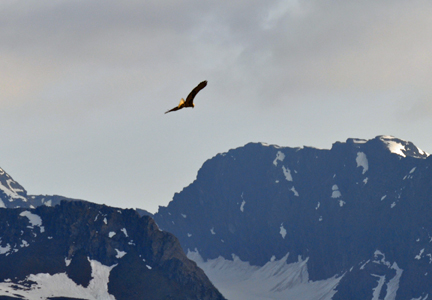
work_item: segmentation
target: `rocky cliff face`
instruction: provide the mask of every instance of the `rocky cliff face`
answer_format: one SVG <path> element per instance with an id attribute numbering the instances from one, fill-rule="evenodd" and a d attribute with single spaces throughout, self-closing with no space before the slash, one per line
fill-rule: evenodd
<path id="1" fill-rule="evenodd" d="M 187 259 L 177 239 L 171 234 L 160 230 L 152 219 L 147 216 L 140 217 L 136 211 L 119 209 L 82 201 L 64 201 L 54 207 L 41 206 L 34 209 L 19 208 L 15 209 L 0 209 L 0 298 L 5 299 L 182 299 L 224 299 L 194 262 Z"/>
<path id="2" fill-rule="evenodd" d="M 325 296 L 318 293 L 309 299 L 425 299 L 432 296 L 432 169 L 432 157 L 409 142 L 385 135 L 371 140 L 348 139 L 345 143 L 336 142 L 330 150 L 310 148 L 291 148 L 252 143 L 216 156 L 204 163 L 193 183 L 175 196 L 167 207 L 161 207 L 154 217 L 160 227 L 177 235 L 184 250 L 198 255 L 203 267 L 214 273 L 209 264 L 226 267 L 229 262 L 244 261 L 253 266 L 254 276 L 243 276 L 250 279 L 258 275 L 258 271 L 269 276 L 280 276 L 282 265 L 270 275 L 263 271 L 278 261 L 288 265 L 302 265 L 295 276 L 286 271 L 286 276 L 265 287 L 277 299 L 283 299 L 294 288 L 314 282 L 329 282 L 329 290 Z M 217 286 L 222 291 L 232 292 L 233 287 Z M 266 281 L 256 280 L 255 286 Z M 333 278 L 339 281 L 325 281 Z M 218 280 L 216 272 L 213 279 Z"/>

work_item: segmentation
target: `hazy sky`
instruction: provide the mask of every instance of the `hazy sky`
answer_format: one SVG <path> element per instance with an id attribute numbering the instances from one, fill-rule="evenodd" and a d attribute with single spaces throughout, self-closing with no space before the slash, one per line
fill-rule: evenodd
<path id="1" fill-rule="evenodd" d="M 306 146 L 329 149 L 334 142 L 354 138 L 371 139 L 378 135 L 392 135 L 412 142 L 432 154 L 432 1 L 373 0 L 342 1 L 300 0 L 296 1 L 252 0 L 209 1 L 197 0 L 142 0 L 138 1 L 86 0 L 45 0 L 31 1 L 1 0 L 0 8 L 0 166 L 32 194 L 56 194 L 124 208 L 137 207 L 156 212 L 158 205 L 167 205 L 175 193 L 191 183 L 204 162 L 217 154 L 250 142 L 263 142 L 291 147 Z M 208 80 L 208 86 L 196 96 L 194 109 L 185 109 L 165 115 L 165 111 L 175 106 L 202 80 Z"/>

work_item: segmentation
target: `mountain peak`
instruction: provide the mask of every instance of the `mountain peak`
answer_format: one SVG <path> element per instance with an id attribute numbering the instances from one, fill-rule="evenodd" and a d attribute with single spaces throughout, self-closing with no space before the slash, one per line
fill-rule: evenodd
<path id="1" fill-rule="evenodd" d="M 411 142 L 407 141 L 391 136 L 386 135 L 382 135 L 377 137 L 374 139 L 383 143 L 387 148 L 390 152 L 394 153 L 403 157 L 407 157 L 408 156 L 416 158 L 426 158 L 430 155 L 416 146 Z"/>
<path id="2" fill-rule="evenodd" d="M 128 299 L 189 299 L 222 300 L 224 299 L 194 262 L 188 260 L 177 239 L 170 233 L 159 230 L 153 219 L 147 216 L 140 217 L 135 210 L 115 208 L 83 201 L 64 201 L 53 207 L 40 206 L 35 209 L 20 208 L 14 209 L 0 209 L 0 229 L 2 233 L 0 240 L 0 298 L 14 294 L 17 298 L 5 297 L 8 299 Z"/>
<path id="3" fill-rule="evenodd" d="M 208 160 L 198 172 L 197 179 L 180 193 L 176 194 L 167 207 L 161 207 L 154 217 L 159 226 L 177 236 L 185 252 L 200 254 L 191 256 L 205 270 L 216 287 L 230 299 L 254 299 L 248 293 L 253 290 L 272 299 L 352 299 L 355 294 L 357 299 L 422 299 L 432 292 L 430 285 L 432 274 L 430 267 L 432 248 L 430 241 L 430 202 L 432 170 L 429 155 L 410 142 L 384 135 L 369 139 L 349 139 L 345 142 L 337 142 L 329 149 L 279 147 L 260 143 L 250 143 Z M 325 285 L 329 289 L 317 288 L 315 295 L 305 297 L 306 283 L 310 292 L 314 285 Z"/>
<path id="4" fill-rule="evenodd" d="M 25 189 L 19 184 L 8 174 L 2 169 L 0 167 L 0 208 L 12 207 L 21 206 L 27 206 L 27 193 Z"/>

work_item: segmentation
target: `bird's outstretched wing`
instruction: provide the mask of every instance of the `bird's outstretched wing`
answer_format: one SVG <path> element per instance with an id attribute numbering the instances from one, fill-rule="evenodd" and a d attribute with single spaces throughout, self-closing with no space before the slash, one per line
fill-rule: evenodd
<path id="1" fill-rule="evenodd" d="M 188 106 L 192 106 L 194 97 L 195 97 L 197 93 L 207 85 L 207 81 L 203 81 L 200 83 L 190 92 L 185 101 L 185 106 L 190 107 Z"/>
<path id="2" fill-rule="evenodd" d="M 184 107 L 175 106 L 177 107 L 175 107 L 172 109 L 165 112 L 165 114 L 170 112 L 178 110 Z"/>

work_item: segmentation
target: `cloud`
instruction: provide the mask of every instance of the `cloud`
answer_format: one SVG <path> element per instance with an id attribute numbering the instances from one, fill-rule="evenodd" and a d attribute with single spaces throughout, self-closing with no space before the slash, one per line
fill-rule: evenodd
<path id="1" fill-rule="evenodd" d="M 145 188 L 151 190 L 153 176 L 139 170 L 165 168 L 159 179 L 174 182 L 182 178 L 179 188 L 189 182 L 181 173 L 170 174 L 171 163 L 160 157 L 166 156 L 182 162 L 180 169 L 187 171 L 192 179 L 202 161 L 219 151 L 251 141 L 266 141 L 283 144 L 288 136 L 293 146 L 325 144 L 330 145 L 335 139 L 353 137 L 367 138 L 382 134 L 397 134 L 395 118 L 406 124 L 420 117 L 425 120 L 432 110 L 427 99 L 431 99 L 432 63 L 430 56 L 432 45 L 432 4 L 425 0 L 404 1 L 400 0 L 371 1 L 263 0 L 204 1 L 198 0 L 135 1 L 93 0 L 44 0 L 28 2 L 5 0 L 0 2 L 0 78 L 1 126 L 11 129 L 2 133 L 1 138 L 9 141 L 11 154 L 23 157 L 27 155 L 27 146 L 35 150 L 35 171 L 46 166 L 36 166 L 43 152 L 47 160 L 55 156 L 59 162 L 65 157 L 73 157 L 85 171 L 80 180 L 91 186 L 98 169 L 104 169 L 105 160 L 115 159 L 117 165 L 134 166 L 132 173 L 143 182 L 151 182 Z M 199 82 L 205 79 L 210 83 L 197 97 L 195 110 L 166 116 L 162 113 L 171 108 Z M 190 143 L 197 146 L 195 156 L 186 159 L 182 153 L 189 151 Z M 70 177 L 78 177 L 72 173 L 78 164 L 70 163 Z M 192 132 L 184 142 L 185 127 Z M 91 160 L 98 161 L 97 167 L 91 168 Z M 20 156 L 16 149 L 25 149 Z M 19 162 L 27 167 L 30 162 Z M 45 173 L 54 174 L 54 168 Z"/>
<path id="2" fill-rule="evenodd" d="M 211 95 L 222 104 L 275 109 L 282 103 L 293 105 L 317 97 L 332 99 L 326 95 L 338 95 L 345 91 L 349 93 L 392 92 L 396 90 L 417 92 L 431 96 L 432 62 L 428 50 L 432 48 L 432 4 L 426 1 L 373 1 L 259 0 L 249 1 L 239 0 L 226 2 L 189 0 L 160 2 L 156 1 L 54 1 L 42 0 L 31 4 L 5 0 L 0 6 L 0 29 L 2 67 L 0 72 L 1 102 L 4 106 L 20 106 L 29 104 L 65 115 L 76 115 L 93 108 L 102 109 L 106 104 L 116 106 L 120 100 L 126 105 L 138 104 L 134 98 L 139 96 L 143 99 L 140 105 L 159 110 L 168 109 L 159 102 L 149 105 L 154 98 L 175 99 L 186 96 L 191 86 L 204 79 L 210 82 Z"/>
<path id="3" fill-rule="evenodd" d="M 142 69 L 142 77 L 155 77 L 178 78 L 183 72 L 206 73 L 232 80 L 237 83 L 239 93 L 252 89 L 254 93 L 271 98 L 282 98 L 287 95 L 313 90 L 368 89 L 386 90 L 402 84 L 425 88 L 431 77 L 431 60 L 429 56 L 432 32 L 431 19 L 432 5 L 425 1 L 382 1 L 378 3 L 373 1 L 254 1 L 204 2 L 195 0 L 158 2 L 154 1 L 128 1 L 120 3 L 115 1 L 40 1 L 31 4 L 14 2 L 1 10 L 2 24 L 2 55 L 7 57 L 12 55 L 27 59 L 27 64 L 39 70 L 39 78 L 46 76 L 48 81 L 54 76 L 65 76 L 69 69 L 82 64 L 91 71 L 103 64 L 127 73 L 132 69 Z M 24 70 L 34 76 L 35 70 Z M 161 69 L 165 73 L 157 74 Z"/>

